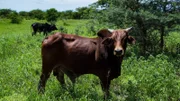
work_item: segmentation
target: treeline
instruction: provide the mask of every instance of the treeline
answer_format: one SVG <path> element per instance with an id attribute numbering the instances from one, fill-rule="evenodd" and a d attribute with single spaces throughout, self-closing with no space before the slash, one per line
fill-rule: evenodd
<path id="1" fill-rule="evenodd" d="M 49 21 L 54 20 L 56 21 L 58 19 L 88 19 L 92 18 L 92 13 L 97 12 L 97 10 L 92 7 L 81 7 L 77 8 L 74 12 L 73 10 L 61 11 L 61 12 L 56 10 L 55 8 L 51 8 L 45 11 L 39 9 L 35 9 L 28 12 L 26 11 L 22 11 L 18 12 L 14 10 L 8 9 L 0 9 L 0 17 L 2 18 L 6 18 L 10 19 L 14 16 L 18 16 L 25 19 L 30 19 L 45 20 Z"/>

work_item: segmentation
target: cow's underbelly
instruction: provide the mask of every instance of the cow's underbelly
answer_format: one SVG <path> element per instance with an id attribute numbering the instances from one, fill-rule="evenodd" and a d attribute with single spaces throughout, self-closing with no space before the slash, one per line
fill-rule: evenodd
<path id="1" fill-rule="evenodd" d="M 108 71 L 108 70 L 105 66 L 104 69 L 100 67 L 95 66 L 87 64 L 88 65 L 83 64 L 83 65 L 76 64 L 72 65 L 74 64 L 70 65 L 64 65 L 62 69 L 62 67 L 60 67 L 61 71 L 62 71 L 67 75 L 73 77 L 71 76 L 78 77 L 82 75 L 89 74 L 93 74 L 98 76 L 99 75 L 106 75 Z"/>
<path id="2" fill-rule="evenodd" d="M 75 58 L 69 58 L 65 60 L 58 62 L 64 66 L 64 68 L 67 68 L 68 70 L 75 71 L 80 72 L 78 71 L 86 72 L 91 69 L 93 68 L 97 68 L 95 66 L 95 62 L 91 60 L 85 58 L 81 59 L 77 59 L 79 58 L 77 56 L 75 60 Z"/>
<path id="3" fill-rule="evenodd" d="M 90 56 L 86 55 L 88 56 L 78 56 L 74 55 L 72 56 L 72 55 L 70 56 L 59 60 L 58 65 L 60 65 L 60 67 L 59 68 L 67 74 L 74 74 L 78 76 L 84 74 L 98 74 L 102 73 L 100 71 L 106 70 L 107 66 L 107 64 L 106 63 L 102 64 L 98 64 L 95 60 L 95 57 L 91 55 Z"/>

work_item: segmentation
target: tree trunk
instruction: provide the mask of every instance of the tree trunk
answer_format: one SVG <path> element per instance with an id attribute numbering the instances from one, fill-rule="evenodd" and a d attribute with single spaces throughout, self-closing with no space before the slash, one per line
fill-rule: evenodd
<path id="1" fill-rule="evenodd" d="M 161 26 L 160 29 L 160 51 L 163 52 L 164 42 L 164 37 L 163 39 L 164 35 L 165 30 L 164 32 L 165 27 L 163 26 Z"/>
<path id="2" fill-rule="evenodd" d="M 144 56 L 146 55 L 146 42 L 147 34 L 147 30 L 144 24 L 143 18 L 142 17 L 138 15 L 137 17 L 136 15 L 136 21 L 137 25 L 140 30 L 140 34 L 143 42 L 142 41 L 142 46 L 139 47 L 141 47 L 141 51 L 140 54 Z"/>

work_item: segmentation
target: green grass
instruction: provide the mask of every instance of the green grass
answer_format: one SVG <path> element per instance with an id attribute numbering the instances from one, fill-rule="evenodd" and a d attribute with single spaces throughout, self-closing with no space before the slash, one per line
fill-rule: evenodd
<path id="1" fill-rule="evenodd" d="M 84 75 L 77 79 L 74 90 L 69 78 L 65 77 L 66 79 L 66 89 L 62 88 L 59 83 L 53 75 L 49 78 L 46 86 L 46 90 L 44 95 L 39 95 L 37 91 L 37 87 L 41 71 L 41 56 L 40 52 L 41 48 L 41 43 L 44 37 L 41 33 L 35 36 L 31 36 L 31 30 L 30 25 L 37 20 L 25 20 L 20 24 L 11 24 L 9 20 L 0 20 L 0 92 L 0 101 L 103 101 L 103 94 L 100 85 L 99 80 L 96 76 L 92 75 Z M 142 57 L 138 58 L 134 55 L 124 60 L 122 66 L 122 75 L 112 81 L 110 89 L 110 95 L 109 101 L 132 101 L 136 100 L 141 101 L 177 101 L 180 97 L 180 71 L 178 63 L 180 63 L 180 55 L 178 60 L 173 60 L 165 55 L 161 54 L 157 56 L 150 56 L 147 60 Z M 89 20 L 66 20 L 67 25 L 65 27 L 68 29 L 69 33 L 73 32 L 77 26 L 82 26 L 82 30 L 85 32 L 80 35 L 87 36 L 92 36 L 86 32 L 85 26 Z M 64 26 L 62 21 L 58 21 L 56 26 Z M 176 65 L 174 65 L 173 61 L 176 61 Z"/>
<path id="2" fill-rule="evenodd" d="M 20 34 L 31 35 L 32 31 L 31 27 L 30 27 L 32 23 L 37 22 L 45 22 L 45 21 L 29 20 L 25 20 L 20 24 L 12 24 L 11 25 L 10 20 L 6 19 L 2 19 L 1 21 L 0 19 L 0 25 L 1 31 L 0 29 L 0 34 L 18 34 L 18 35 Z M 81 30 L 86 30 L 84 26 L 85 26 L 88 21 L 89 20 L 63 20 L 65 21 L 59 20 L 56 24 L 57 28 L 59 29 L 60 26 L 62 26 L 68 29 L 68 33 L 74 33 L 75 28 L 78 26 L 82 28 L 83 29 Z M 68 25 L 63 25 L 65 24 L 62 22 L 64 22 Z M 85 31 L 84 32 L 85 35 Z"/>

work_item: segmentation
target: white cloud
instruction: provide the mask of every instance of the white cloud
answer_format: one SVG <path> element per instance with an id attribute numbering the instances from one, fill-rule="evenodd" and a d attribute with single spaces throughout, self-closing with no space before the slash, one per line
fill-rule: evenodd
<path id="1" fill-rule="evenodd" d="M 70 5 L 68 6 L 76 4 L 77 5 L 90 4 L 95 2 L 99 0 L 44 0 L 45 3 L 56 4 L 61 4 Z M 42 1 L 43 0 L 41 0 L 41 1 Z"/>
<path id="2" fill-rule="evenodd" d="M 45 3 L 54 4 L 62 4 L 62 1 L 65 1 L 63 0 L 44 0 Z"/>
<path id="3" fill-rule="evenodd" d="M 97 0 L 0 0 L 0 9 L 5 8 L 9 8 L 13 10 L 22 11 L 29 11 L 35 9 L 39 9 L 46 10 L 52 8 L 54 8 L 58 10 L 59 11 L 70 10 L 74 10 L 79 7 L 84 7 L 89 5 L 93 3 L 99 1 Z"/>
<path id="4" fill-rule="evenodd" d="M 57 9 L 58 11 L 71 10 L 75 10 L 76 8 L 83 7 L 87 6 L 93 3 L 99 1 L 97 0 L 41 0 L 39 1 L 43 1 L 44 6 Z"/>

